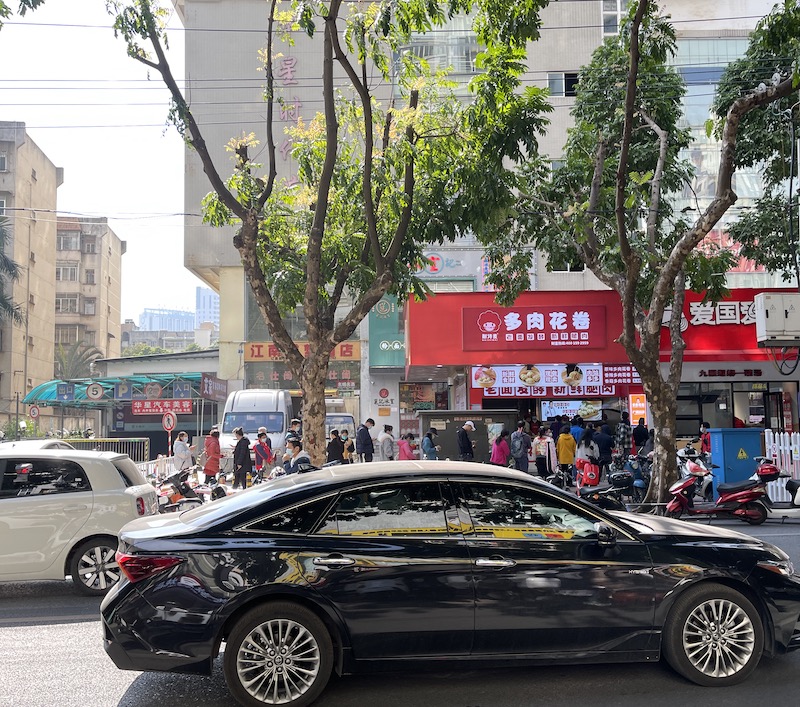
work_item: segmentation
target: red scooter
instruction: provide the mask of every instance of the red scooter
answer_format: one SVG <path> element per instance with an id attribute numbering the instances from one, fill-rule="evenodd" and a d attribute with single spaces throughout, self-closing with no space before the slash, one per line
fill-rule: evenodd
<path id="1" fill-rule="evenodd" d="M 736 482 L 719 484 L 717 490 L 720 495 L 716 503 L 694 503 L 693 498 L 695 491 L 697 478 L 711 474 L 710 470 L 692 461 L 687 462 L 689 474 L 677 482 L 669 489 L 672 497 L 666 508 L 667 517 L 678 518 L 682 516 L 729 517 L 737 518 L 752 525 L 758 525 L 764 522 L 768 516 L 767 506 L 763 500 L 767 498 L 766 484 L 780 477 L 780 470 L 765 457 L 756 457 L 757 467 L 754 478 Z"/>

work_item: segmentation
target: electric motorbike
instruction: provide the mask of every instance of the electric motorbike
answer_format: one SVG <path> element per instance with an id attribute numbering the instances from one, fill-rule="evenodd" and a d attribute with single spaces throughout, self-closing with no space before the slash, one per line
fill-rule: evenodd
<path id="1" fill-rule="evenodd" d="M 690 461 L 703 467 L 710 471 L 715 468 L 719 468 L 719 466 L 710 463 L 710 459 L 708 454 L 699 452 L 688 442 L 685 447 L 677 451 L 679 475 L 683 478 L 689 478 L 691 475 L 688 469 L 688 464 Z M 713 473 L 701 476 L 694 475 L 695 483 L 695 495 L 707 502 L 713 502 Z"/>
<path id="2" fill-rule="evenodd" d="M 687 461 L 689 476 L 679 480 L 668 489 L 672 497 L 666 508 L 666 515 L 673 518 L 702 516 L 707 518 L 718 517 L 730 517 L 737 518 L 752 525 L 759 525 L 768 518 L 766 484 L 779 478 L 780 472 L 770 460 L 764 457 L 756 457 L 757 468 L 754 478 L 728 483 L 719 484 L 717 490 L 720 494 L 716 503 L 694 503 L 695 478 L 713 474 L 710 470 L 691 460 Z"/>
<path id="3" fill-rule="evenodd" d="M 626 511 L 627 507 L 625 499 L 632 500 L 634 479 L 633 472 L 623 469 L 608 473 L 608 484 L 592 486 L 584 485 L 578 487 L 577 492 L 581 498 L 606 510 L 615 510 Z"/>
<path id="4" fill-rule="evenodd" d="M 789 502 L 774 502 L 766 495 L 765 500 L 770 518 L 783 520 L 790 519 L 800 519 L 800 480 L 792 478 L 790 474 L 782 470 L 778 478 L 783 478 L 787 479 L 785 487 L 790 496 Z"/>
<path id="5" fill-rule="evenodd" d="M 159 512 L 163 513 L 172 512 L 178 512 L 195 507 L 203 502 L 187 480 L 192 470 L 184 470 L 171 475 L 158 485 L 159 499 Z"/>

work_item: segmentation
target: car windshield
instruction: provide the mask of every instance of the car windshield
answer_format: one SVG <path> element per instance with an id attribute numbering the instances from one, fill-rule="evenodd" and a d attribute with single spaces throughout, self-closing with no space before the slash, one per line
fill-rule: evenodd
<path id="1" fill-rule="evenodd" d="M 284 426 L 284 414 L 280 412 L 230 412 L 225 414 L 222 429 L 222 433 L 232 433 L 235 428 L 242 427 L 246 435 L 247 433 L 257 434 L 259 427 L 265 427 L 268 434 L 282 433 Z"/>
<path id="2" fill-rule="evenodd" d="M 201 529 L 209 527 L 249 509 L 266 504 L 273 499 L 307 486 L 320 485 L 330 477 L 327 472 L 313 473 L 295 474 L 284 476 L 269 482 L 260 484 L 247 489 L 184 512 L 180 514 L 180 520 L 185 524 L 194 528 Z"/>

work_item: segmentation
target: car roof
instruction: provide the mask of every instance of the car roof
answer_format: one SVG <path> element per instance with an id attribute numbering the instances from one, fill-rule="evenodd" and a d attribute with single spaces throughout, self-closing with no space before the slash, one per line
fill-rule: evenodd
<path id="1" fill-rule="evenodd" d="M 104 459 L 112 461 L 129 456 L 123 453 L 107 451 L 82 450 L 72 449 L 46 449 L 29 447 L 25 448 L 14 445 L 0 445 L 0 459 L 19 457 L 22 453 L 27 457 L 44 459 L 49 458 L 64 458 L 76 461 Z"/>
<path id="2" fill-rule="evenodd" d="M 35 450 L 51 448 L 56 449 L 75 449 L 68 441 L 61 439 L 49 438 L 47 439 L 35 439 L 13 440 L 3 441 L 0 445 L 0 450 L 12 449 L 23 450 Z"/>

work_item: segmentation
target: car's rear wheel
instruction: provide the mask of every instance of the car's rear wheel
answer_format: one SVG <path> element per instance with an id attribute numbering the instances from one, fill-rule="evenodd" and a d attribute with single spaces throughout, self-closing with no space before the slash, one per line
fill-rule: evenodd
<path id="1" fill-rule="evenodd" d="M 762 655 L 764 643 L 764 631 L 758 611 L 746 597 L 732 588 L 714 583 L 704 583 L 686 591 L 678 598 L 664 627 L 663 648 L 666 660 L 676 671 L 691 681 L 704 686 L 726 686 L 742 682 L 755 670 Z"/>
<path id="2" fill-rule="evenodd" d="M 243 616 L 235 625 L 226 642 L 223 664 L 226 681 L 233 696 L 245 706 L 279 705 L 301 707 L 311 704 L 322 692 L 330 677 L 333 663 L 333 651 L 331 638 L 323 622 L 310 610 L 289 602 L 274 602 L 255 608 Z"/>
<path id="3" fill-rule="evenodd" d="M 93 596 L 104 595 L 120 580 L 121 572 L 115 558 L 117 543 L 115 539 L 102 537 L 86 541 L 76 548 L 71 557 L 69 572 L 72 577 L 76 591 L 82 594 Z"/>

